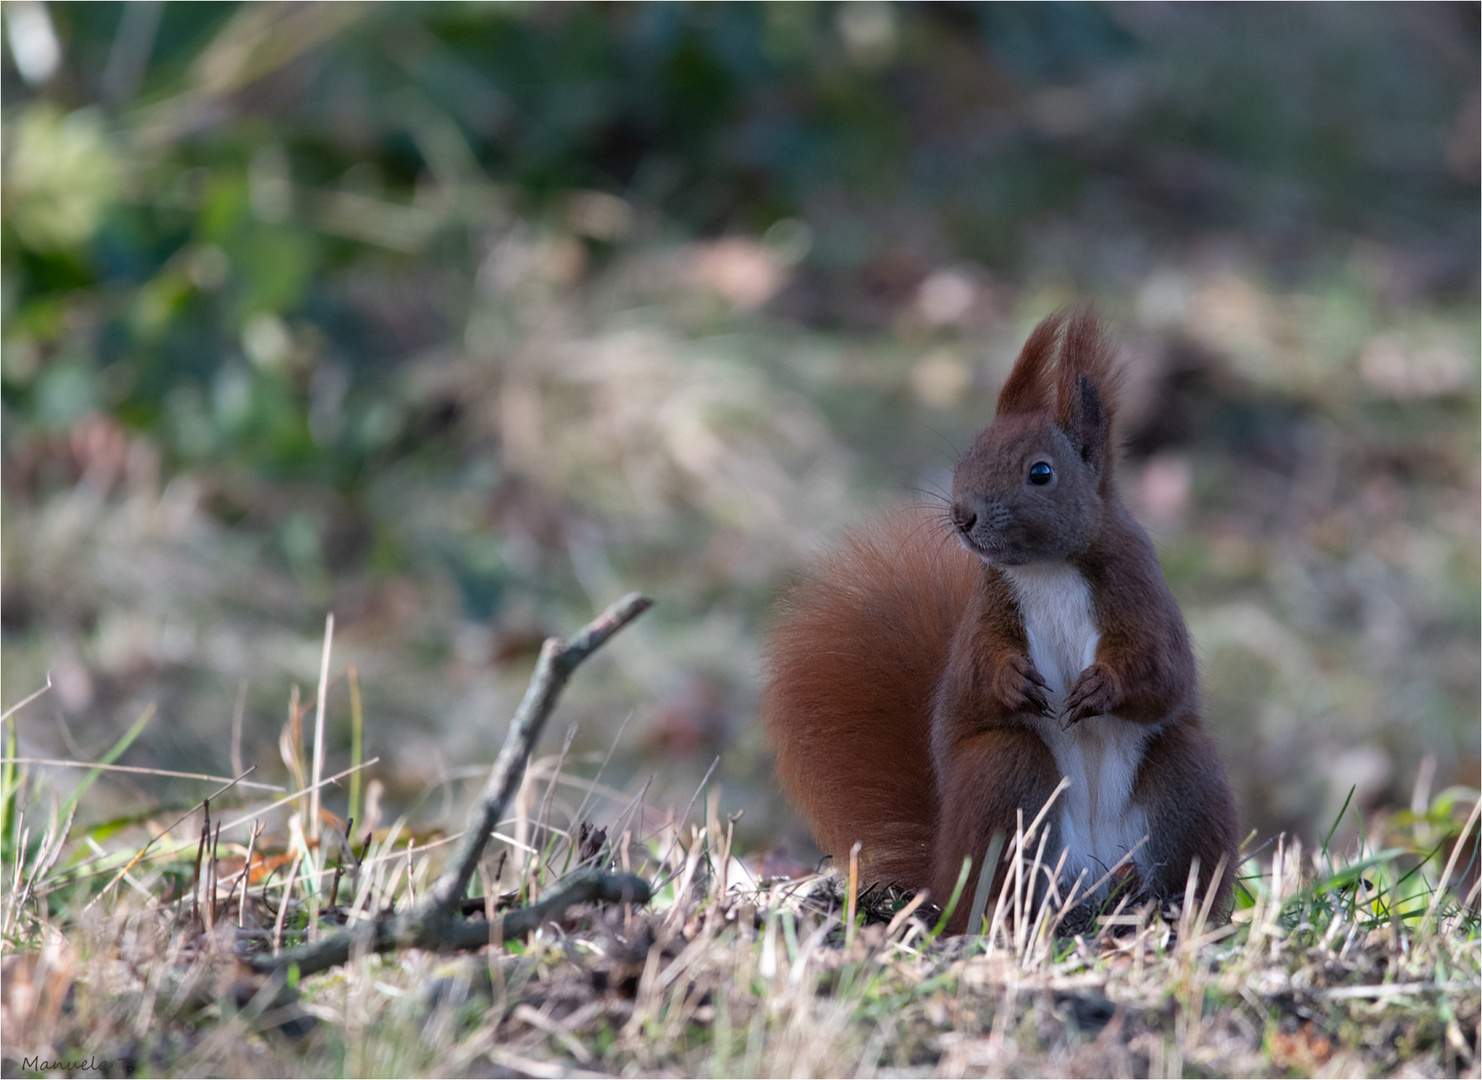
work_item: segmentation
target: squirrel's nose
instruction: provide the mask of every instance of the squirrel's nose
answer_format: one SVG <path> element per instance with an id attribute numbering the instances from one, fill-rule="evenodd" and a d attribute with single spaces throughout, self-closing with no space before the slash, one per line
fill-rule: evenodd
<path id="1" fill-rule="evenodd" d="M 951 509 L 951 520 L 958 531 L 966 536 L 977 522 L 977 514 L 959 503 L 954 503 Z"/>

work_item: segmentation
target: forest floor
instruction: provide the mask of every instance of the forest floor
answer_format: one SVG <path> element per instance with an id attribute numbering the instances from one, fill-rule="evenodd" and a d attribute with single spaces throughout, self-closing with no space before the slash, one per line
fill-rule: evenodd
<path id="1" fill-rule="evenodd" d="M 1248 854 L 1238 876 L 1233 920 L 1220 926 L 1197 895 L 1166 905 L 1109 904 L 1093 927 L 1071 933 L 1076 894 L 1032 899 L 1048 865 L 1033 824 L 1008 847 L 1018 866 L 994 905 L 963 886 L 947 902 L 986 912 L 982 935 L 948 938 L 928 897 L 868 885 L 854 872 L 764 878 L 766 860 L 732 855 L 736 819 L 704 785 L 683 815 L 659 815 L 642 800 L 577 775 L 562 755 L 533 761 L 482 865 L 467 917 L 490 919 L 491 946 L 456 956 L 411 949 L 364 955 L 317 975 L 264 978 L 249 961 L 414 904 L 427 895 L 460 833 L 410 828 L 406 818 L 357 840 L 355 826 L 321 810 L 313 836 L 312 781 L 277 800 L 292 810 L 286 841 L 262 830 L 274 792 L 245 791 L 240 777 L 206 807 L 153 807 L 135 818 L 72 829 L 95 769 L 70 791 L 38 782 L 11 754 L 4 773 L 6 816 L 21 837 L 3 892 L 4 1074 L 316 1076 L 964 1076 L 1477 1075 L 1482 938 L 1478 923 L 1477 794 L 1453 788 L 1426 801 L 1421 811 L 1366 824 L 1362 846 L 1344 854 L 1280 839 Z M 651 903 L 558 907 L 538 929 L 501 941 L 510 910 L 555 896 L 562 876 L 576 868 L 635 872 L 653 887 Z M 296 774 L 311 776 L 300 730 L 283 745 Z M 574 812 L 556 791 L 582 793 Z"/>

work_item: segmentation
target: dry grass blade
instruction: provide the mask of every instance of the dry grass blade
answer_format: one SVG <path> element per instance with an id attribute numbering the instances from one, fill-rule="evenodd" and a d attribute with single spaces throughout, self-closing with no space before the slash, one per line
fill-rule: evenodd
<path id="1" fill-rule="evenodd" d="M 1423 926 L 1431 924 L 1432 920 L 1438 920 L 1438 912 L 1447 886 L 1455 870 L 1458 859 L 1466 844 L 1467 840 L 1482 814 L 1482 799 L 1479 799 L 1473 807 L 1447 861 L 1445 868 L 1429 902 Z"/>
<path id="2" fill-rule="evenodd" d="M 310 789 L 306 787 L 287 794 L 269 805 L 258 809 L 252 814 L 237 818 L 227 824 L 225 828 L 232 829 L 247 823 L 258 816 L 302 798 Z M 379 763 L 381 758 L 377 757 L 341 771 L 312 785 L 316 789 L 335 783 L 357 772 L 371 767 Z"/>
<path id="3" fill-rule="evenodd" d="M 46 684 L 0 714 L 0 723 L 2 723 L 27 705 L 36 700 L 52 688 L 52 682 L 49 670 L 46 677 Z"/>
<path id="4" fill-rule="evenodd" d="M 275 792 L 281 792 L 285 790 L 281 785 L 247 781 L 241 778 L 255 772 L 256 766 L 245 769 L 236 778 L 200 773 L 194 773 L 140 766 L 130 766 L 47 758 L 25 757 L 2 757 L 0 764 L 30 764 L 50 767 L 73 768 L 146 775 L 233 784 L 238 787 Z"/>
<path id="5" fill-rule="evenodd" d="M 317 840 L 320 832 L 320 779 L 322 775 L 324 756 L 324 730 L 329 679 L 329 670 L 334 628 L 334 617 L 331 612 L 327 616 L 317 692 L 311 779 L 311 796 L 308 826 L 308 835 L 311 840 Z"/>
<path id="6" fill-rule="evenodd" d="M 87 909 L 91 909 L 118 884 L 159 840 L 168 835 L 178 825 L 193 815 L 197 809 L 209 806 L 209 801 L 229 791 L 243 778 L 239 777 L 227 783 L 197 804 L 159 833 L 153 836 L 118 872 L 105 888 L 87 905 Z M 171 854 L 177 854 L 188 849 L 190 845 L 186 844 L 176 848 Z M 105 869 L 95 873 L 106 873 Z"/>
<path id="7" fill-rule="evenodd" d="M 110 890 L 163 839 L 204 805 L 203 800 L 171 822 L 169 826 L 152 836 L 140 850 L 131 857 L 120 872 L 90 904 L 94 903 Z M 303 797 L 304 791 L 294 791 L 251 814 L 234 819 L 222 826 L 229 831 L 252 821 L 255 817 Z M 50 886 L 66 881 L 76 881 L 111 872 L 111 866 L 84 872 L 74 867 L 62 871 L 54 878 L 43 883 Z M 189 850 L 194 840 L 155 852 L 150 858 L 171 858 Z M 359 769 L 367 768 L 379 762 L 377 758 L 323 780 L 322 785 L 330 784 Z M 232 789 L 239 782 L 238 778 L 209 795 L 206 799 L 215 799 Z M 248 773 L 255 770 L 255 766 L 248 769 Z"/>

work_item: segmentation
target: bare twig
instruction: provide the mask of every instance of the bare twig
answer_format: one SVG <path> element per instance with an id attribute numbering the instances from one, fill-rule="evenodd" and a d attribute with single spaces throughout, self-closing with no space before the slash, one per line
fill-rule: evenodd
<path id="1" fill-rule="evenodd" d="M 207 908 L 209 915 L 206 925 L 208 932 L 215 928 L 217 917 L 217 907 L 219 879 L 219 843 L 221 824 L 218 819 L 210 844 L 210 851 L 209 872 L 207 878 L 208 885 Z"/>
<path id="2" fill-rule="evenodd" d="M 285 951 L 276 956 L 257 956 L 248 962 L 260 970 L 269 971 L 298 966 L 300 978 L 346 963 L 357 951 L 378 952 L 411 946 L 437 952 L 457 952 L 490 944 L 491 925 L 488 921 L 455 919 L 440 923 L 427 920 L 418 909 L 404 915 L 381 918 L 357 925 L 352 931 L 336 933 L 311 946 Z M 524 936 L 578 904 L 598 902 L 619 903 L 646 903 L 650 898 L 649 885 L 636 875 L 585 870 L 568 875 L 542 902 L 503 914 L 503 940 Z"/>
<path id="3" fill-rule="evenodd" d="M 571 640 L 551 638 L 544 643 L 536 669 L 487 782 L 470 817 L 464 841 L 431 891 L 432 903 L 443 913 L 451 913 L 466 892 L 486 843 L 523 778 L 529 756 L 561 692 L 574 669 L 619 630 L 651 606 L 651 601 L 635 592 L 615 603 Z"/>
<path id="4" fill-rule="evenodd" d="M 571 639 L 547 639 L 525 695 L 515 715 L 490 776 L 469 815 L 467 827 L 446 871 L 409 911 L 376 918 L 302 948 L 250 958 L 247 962 L 261 971 L 282 971 L 295 965 L 302 977 L 345 963 L 354 954 L 413 946 L 436 951 L 457 951 L 489 943 L 491 928 L 487 922 L 466 922 L 460 916 L 461 903 L 488 840 L 521 783 L 532 750 L 571 673 L 588 656 L 651 605 L 650 599 L 631 593 L 606 610 Z M 632 875 L 583 870 L 564 879 L 545 901 L 503 916 L 504 939 L 528 932 L 575 904 L 594 901 L 647 903 L 651 895 L 648 883 Z"/>

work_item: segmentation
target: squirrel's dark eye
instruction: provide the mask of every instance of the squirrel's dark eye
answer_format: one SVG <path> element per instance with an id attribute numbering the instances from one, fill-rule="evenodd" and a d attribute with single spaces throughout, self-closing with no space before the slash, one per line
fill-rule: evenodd
<path id="1" fill-rule="evenodd" d="M 1054 476 L 1052 467 L 1047 462 L 1037 462 L 1029 469 L 1028 478 L 1030 483 L 1041 486 L 1049 483 Z"/>

